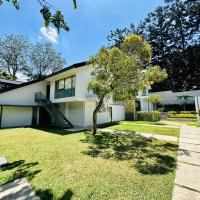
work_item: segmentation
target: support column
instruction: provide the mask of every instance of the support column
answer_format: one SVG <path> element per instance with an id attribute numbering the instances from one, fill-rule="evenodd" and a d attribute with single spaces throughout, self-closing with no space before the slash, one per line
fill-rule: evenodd
<path id="1" fill-rule="evenodd" d="M 3 106 L 1 104 L 0 109 L 0 128 L 2 128 L 2 124 L 3 110 Z"/>

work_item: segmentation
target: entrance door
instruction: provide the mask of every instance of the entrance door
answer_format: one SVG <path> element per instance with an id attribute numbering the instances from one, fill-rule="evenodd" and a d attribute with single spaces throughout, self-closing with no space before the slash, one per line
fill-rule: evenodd
<path id="1" fill-rule="evenodd" d="M 50 97 L 50 85 L 47 85 L 46 90 L 46 99 L 48 99 L 49 101 Z"/>

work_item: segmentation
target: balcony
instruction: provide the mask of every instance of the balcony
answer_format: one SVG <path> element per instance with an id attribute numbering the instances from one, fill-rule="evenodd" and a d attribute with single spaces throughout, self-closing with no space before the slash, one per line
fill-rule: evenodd
<path id="1" fill-rule="evenodd" d="M 55 91 L 55 99 L 64 98 L 68 97 L 72 97 L 75 96 L 75 88 L 69 88 L 71 89 L 66 89 Z"/>

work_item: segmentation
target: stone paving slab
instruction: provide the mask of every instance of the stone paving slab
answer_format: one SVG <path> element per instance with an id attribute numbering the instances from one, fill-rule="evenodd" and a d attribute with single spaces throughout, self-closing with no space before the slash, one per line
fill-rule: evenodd
<path id="1" fill-rule="evenodd" d="M 200 140 L 200 133 L 199 135 L 195 134 L 184 134 L 186 133 L 180 135 L 182 136 L 180 137 L 184 138 L 195 139 Z"/>
<path id="2" fill-rule="evenodd" d="M 2 166 L 8 163 L 7 162 L 7 161 L 5 157 L 0 157 L 0 166 Z"/>
<path id="3" fill-rule="evenodd" d="M 197 144 L 195 145 L 200 145 L 200 140 L 196 139 L 191 138 L 193 139 L 190 138 L 186 138 L 181 136 L 179 139 L 179 142 L 182 143 L 195 144 L 193 145 Z"/>
<path id="4" fill-rule="evenodd" d="M 186 126 L 182 126 L 181 128 L 179 142 L 179 151 L 177 160 L 178 160 L 176 173 L 175 184 L 173 194 L 173 200 L 195 200 L 200 199 L 200 128 Z"/>
<path id="5" fill-rule="evenodd" d="M 200 198 L 200 193 L 190 190 L 187 189 L 179 186 L 175 186 L 174 188 L 173 195 L 174 196 L 173 200 L 199 200 Z"/>
<path id="6" fill-rule="evenodd" d="M 160 140 L 175 142 L 177 142 L 178 138 L 173 136 L 169 136 L 161 135 L 146 133 L 136 132 L 135 134 L 135 131 L 134 134 L 140 136 L 147 138 L 150 138 Z M 132 131 L 122 131 L 109 129 L 103 128 L 105 129 L 100 129 L 98 130 L 102 132 L 115 133 L 128 134 L 133 133 Z"/>
<path id="7" fill-rule="evenodd" d="M 189 151 L 196 152 L 200 152 L 200 145 L 191 144 L 183 143 L 179 143 L 179 149 L 188 150 Z"/>
<path id="8" fill-rule="evenodd" d="M 21 178 L 23 179 L 18 179 L 13 182 L 6 184 L 2 186 L 0 186 L 0 199 L 3 200 L 39 200 L 40 198 L 36 196 L 34 191 L 33 191 L 31 187 L 27 181 L 26 178 Z"/>
<path id="9" fill-rule="evenodd" d="M 194 165 L 199 165 L 200 167 L 200 151 L 199 153 L 197 152 L 193 152 L 186 150 L 182 150 L 184 149 L 178 151 L 178 159 L 177 159 L 178 161 L 188 163 Z"/>
<path id="10" fill-rule="evenodd" d="M 175 184 L 190 188 L 194 190 L 200 191 L 200 167 L 189 164 L 181 163 L 183 162 L 178 162 L 177 167 L 176 175 Z"/>

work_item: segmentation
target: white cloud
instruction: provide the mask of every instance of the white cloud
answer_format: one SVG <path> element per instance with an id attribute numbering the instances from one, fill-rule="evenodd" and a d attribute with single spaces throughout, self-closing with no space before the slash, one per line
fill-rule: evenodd
<path id="1" fill-rule="evenodd" d="M 55 28 L 50 27 L 46 28 L 47 27 L 41 27 L 40 31 L 43 36 L 51 42 L 53 43 L 57 43 L 58 41 L 57 42 L 58 36 L 58 34 Z"/>

